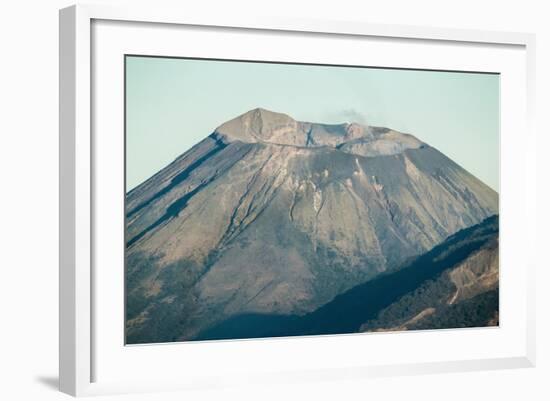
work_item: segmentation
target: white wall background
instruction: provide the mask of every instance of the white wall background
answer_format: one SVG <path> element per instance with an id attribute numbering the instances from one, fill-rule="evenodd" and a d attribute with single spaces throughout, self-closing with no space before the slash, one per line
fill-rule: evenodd
<path id="1" fill-rule="evenodd" d="M 69 398 L 57 392 L 57 279 L 58 243 L 57 239 L 58 203 L 58 61 L 58 9 L 70 5 L 72 1 L 52 0 L 4 1 L 0 5 L 0 242 L 0 398 L 7 400 L 53 400 Z M 550 169 L 548 131 L 545 122 L 549 110 L 550 28 L 545 1 L 462 0 L 458 1 L 424 0 L 337 0 L 324 5 L 319 1 L 277 0 L 185 1 L 157 1 L 152 2 L 157 8 L 176 3 L 192 11 L 200 10 L 222 15 L 247 13 L 251 15 L 272 15 L 434 26 L 532 32 L 537 33 L 537 81 L 538 177 L 540 190 L 538 196 L 538 247 L 539 253 L 537 306 L 538 366 L 532 369 L 376 379 L 359 382 L 331 382 L 272 388 L 244 388 L 189 394 L 174 393 L 122 396 L 115 399 L 148 400 L 191 399 L 258 400 L 302 399 L 333 400 L 372 398 L 383 399 L 462 400 L 466 399 L 537 400 L 550 399 L 550 351 L 548 345 L 550 334 L 549 293 L 550 271 L 546 258 L 549 192 L 545 187 Z M 122 4 L 137 3 L 127 0 L 97 1 L 97 3 Z M 521 133 L 518 133 L 518 146 L 523 146 Z"/>

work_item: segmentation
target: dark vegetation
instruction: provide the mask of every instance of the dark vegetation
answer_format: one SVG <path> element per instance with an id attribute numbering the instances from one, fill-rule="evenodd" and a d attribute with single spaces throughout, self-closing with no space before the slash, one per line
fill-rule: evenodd
<path id="1" fill-rule="evenodd" d="M 395 327 L 401 325 L 427 308 L 434 307 L 438 309 L 444 307 L 450 297 L 456 290 L 455 286 L 449 278 L 447 274 L 443 273 L 438 278 L 428 280 L 415 290 L 406 294 L 398 300 L 386 308 L 379 312 L 376 318 L 365 323 L 367 330 L 381 329 Z M 439 326 L 433 328 L 441 327 Z"/>
<path id="2" fill-rule="evenodd" d="M 498 288 L 479 294 L 474 297 L 452 305 L 447 305 L 442 308 L 438 308 L 435 313 L 409 326 L 409 329 L 416 330 L 449 328 L 483 327 L 492 319 L 499 310 L 499 289 Z"/>

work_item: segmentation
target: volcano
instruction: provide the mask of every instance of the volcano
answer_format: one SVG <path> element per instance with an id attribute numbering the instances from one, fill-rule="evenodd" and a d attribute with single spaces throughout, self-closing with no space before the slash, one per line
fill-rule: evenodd
<path id="1" fill-rule="evenodd" d="M 386 274 L 391 274 L 461 230 L 473 226 L 498 213 L 498 194 L 448 157 L 416 137 L 387 128 L 348 123 L 330 125 L 297 121 L 287 115 L 257 108 L 221 125 L 204 139 L 126 195 L 126 343 L 151 343 L 192 340 L 205 330 L 233 317 L 248 314 L 304 316 L 318 309 L 352 288 Z"/>

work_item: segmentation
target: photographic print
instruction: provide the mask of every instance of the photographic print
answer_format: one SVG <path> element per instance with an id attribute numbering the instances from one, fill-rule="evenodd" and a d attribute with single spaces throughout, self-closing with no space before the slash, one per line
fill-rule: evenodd
<path id="1" fill-rule="evenodd" d="M 300 64 L 253 61 L 194 59 L 129 55 L 125 56 L 125 323 L 126 345 L 188 341 L 487 327 L 499 326 L 499 75 L 488 73 L 395 69 L 377 67 Z"/>

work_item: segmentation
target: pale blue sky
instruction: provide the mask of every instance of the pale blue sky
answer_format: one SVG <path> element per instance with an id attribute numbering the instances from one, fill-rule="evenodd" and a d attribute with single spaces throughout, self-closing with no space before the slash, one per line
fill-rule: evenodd
<path id="1" fill-rule="evenodd" d="M 159 58 L 129 56 L 126 60 L 126 126 L 127 190 L 131 189 L 151 176 L 208 135 L 220 124 L 252 109 L 258 107 L 288 114 L 297 120 L 324 123 L 354 122 L 387 127 L 411 134 L 441 151 L 497 191 L 499 187 L 499 76 L 486 74 L 316 66 Z"/>

